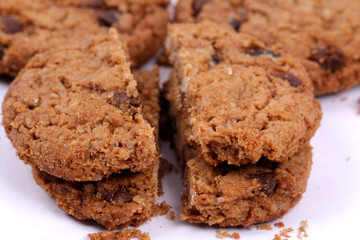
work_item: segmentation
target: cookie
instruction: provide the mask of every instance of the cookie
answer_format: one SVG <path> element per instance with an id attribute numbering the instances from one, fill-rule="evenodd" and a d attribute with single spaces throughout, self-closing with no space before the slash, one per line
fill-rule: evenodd
<path id="1" fill-rule="evenodd" d="M 306 72 L 299 62 L 270 48 L 251 36 L 237 33 L 210 22 L 204 22 L 197 24 L 174 24 L 169 27 L 166 48 L 174 68 L 169 81 L 167 98 L 174 109 L 173 114 L 176 121 L 184 121 L 186 126 L 183 133 L 191 147 L 198 149 L 199 157 L 213 165 L 226 162 L 237 166 L 250 163 L 254 164 L 264 156 L 271 161 L 283 162 L 306 145 L 315 132 L 319 125 L 322 114 L 319 102 L 314 98 L 312 85 Z"/>
<path id="2" fill-rule="evenodd" d="M 355 0 L 335 1 L 328 0 L 316 1 L 309 0 L 297 1 L 277 0 L 273 1 L 259 0 L 246 0 L 242 1 L 230 0 L 179 0 L 176 11 L 176 18 L 178 22 L 199 22 L 207 20 L 212 21 L 239 32 L 250 34 L 281 52 L 288 53 L 299 59 L 306 69 L 314 86 L 315 95 L 321 95 L 346 90 L 360 83 L 360 24 L 360 2 Z"/>
<path id="3" fill-rule="evenodd" d="M 56 202 L 58 206 L 69 214 L 80 220 L 88 219 L 92 219 L 110 229 L 129 226 L 129 224 L 136 226 L 150 219 L 156 206 L 157 194 L 159 185 L 158 178 L 159 160 L 157 159 L 154 164 L 143 171 L 134 173 L 129 170 L 125 170 L 120 173 L 115 173 L 100 181 L 86 182 L 78 182 L 66 181 L 52 176 L 44 172 L 39 171 L 35 166 L 33 169 L 33 176 L 36 181 Z M 138 72 L 134 72 L 137 81 L 145 119 L 158 131 L 158 122 L 159 116 L 158 85 L 159 81 L 157 68 L 150 71 Z M 154 91 L 149 91 L 145 88 L 151 89 Z"/>
<path id="4" fill-rule="evenodd" d="M 134 172 L 149 168 L 159 157 L 153 128 L 144 118 L 141 108 L 141 103 L 134 78 L 130 71 L 130 65 L 122 48 L 116 31 L 112 28 L 109 35 L 99 35 L 83 39 L 76 43 L 67 45 L 35 56 L 11 84 L 3 103 L 3 122 L 7 135 L 16 149 L 19 157 L 26 163 L 30 164 L 51 175 L 70 181 L 96 181 L 125 169 L 129 169 Z"/>
<path id="5" fill-rule="evenodd" d="M 184 190 L 182 198 L 183 206 L 183 210 L 179 220 L 187 221 L 191 223 L 204 223 L 210 225 L 218 225 L 222 227 L 229 226 L 242 226 L 247 227 L 259 223 L 270 221 L 281 217 L 297 204 L 302 197 L 307 185 L 307 180 L 310 173 L 312 161 L 311 147 L 307 145 L 286 162 L 280 163 L 269 162 L 266 158 L 262 158 L 257 164 L 251 164 L 239 167 L 231 165 L 221 165 L 214 167 L 202 159 L 195 157 L 186 161 L 184 180 Z"/>
<path id="6" fill-rule="evenodd" d="M 151 1 L 146 0 L 126 1 L 96 1 L 92 0 L 68 1 L 55 1 L 36 0 L 30 2 L 26 0 L 16 0 L 14 1 L 4 1 L 0 2 L 0 74 L 6 74 L 14 76 L 24 67 L 29 59 L 34 55 L 39 52 L 66 44 L 69 41 L 76 41 L 85 34 L 94 34 L 107 32 L 109 27 L 114 27 L 117 29 L 121 39 L 126 42 L 133 67 L 139 66 L 151 58 L 161 48 L 166 32 L 166 26 L 169 16 L 165 7 L 169 1 L 165 0 Z"/>

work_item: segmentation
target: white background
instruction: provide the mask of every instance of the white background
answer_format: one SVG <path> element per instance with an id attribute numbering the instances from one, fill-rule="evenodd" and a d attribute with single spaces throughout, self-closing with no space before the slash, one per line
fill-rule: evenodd
<path id="1" fill-rule="evenodd" d="M 299 204 L 281 219 L 271 222 L 272 224 L 280 220 L 288 227 L 293 228 L 292 239 L 297 239 L 297 230 L 302 220 L 307 220 L 309 225 L 308 234 L 308 239 L 356 239 L 358 235 L 358 221 L 360 214 L 360 105 L 360 86 L 345 92 L 319 98 L 324 113 L 320 128 L 311 142 L 314 148 L 313 165 L 306 192 Z M 78 221 L 57 207 L 55 201 L 50 198 L 33 180 L 30 167 L 25 165 L 18 158 L 10 142 L 6 137 L 3 127 L 0 127 L 0 239 L 32 239 L 36 240 L 77 239 L 87 239 L 87 234 L 106 230 L 92 221 Z M 139 229 L 149 233 L 152 239 L 158 240 L 185 239 L 216 239 L 216 233 L 219 228 L 200 225 L 192 225 L 178 220 L 181 210 L 180 196 L 182 189 L 180 173 L 169 173 L 163 180 L 165 194 L 161 196 L 158 202 L 165 200 L 172 206 L 177 218 L 172 221 L 163 216 L 154 217 L 150 222 L 143 224 Z M 272 231 L 260 229 L 240 228 L 220 228 L 230 233 L 238 232 L 242 240 L 261 239 L 272 239 L 281 230 L 275 227 Z M 168 143 L 163 143 L 162 155 L 170 161 L 176 163 L 174 153 L 168 147 Z M 6 93 L 9 83 L 0 79 L 0 97 L 1 101 Z M 162 82 L 166 79 L 169 69 L 161 68 Z"/>

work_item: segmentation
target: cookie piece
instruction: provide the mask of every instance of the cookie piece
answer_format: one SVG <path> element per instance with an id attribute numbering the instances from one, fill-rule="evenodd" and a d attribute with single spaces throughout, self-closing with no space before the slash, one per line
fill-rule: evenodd
<path id="1" fill-rule="evenodd" d="M 202 159 L 196 157 L 188 160 L 186 163 L 184 179 L 184 190 L 182 198 L 183 206 L 183 210 L 180 219 L 188 221 L 191 223 L 204 223 L 210 225 L 218 225 L 222 227 L 229 226 L 242 226 L 247 227 L 255 224 L 273 220 L 282 216 L 298 203 L 306 189 L 307 181 L 310 173 L 312 161 L 311 147 L 307 145 L 286 162 L 282 163 L 275 163 L 263 158 L 256 164 L 251 164 L 239 167 L 224 164 L 216 167 L 212 166 Z"/>
<path id="2" fill-rule="evenodd" d="M 186 123 L 184 134 L 191 147 L 197 148 L 201 158 L 214 165 L 224 162 L 235 165 L 239 165 L 257 162 L 261 157 L 265 157 L 272 161 L 283 162 L 302 148 L 314 134 L 319 125 L 322 114 L 320 104 L 314 97 L 311 83 L 303 67 L 295 60 L 266 47 L 263 43 L 248 35 L 236 33 L 209 22 L 195 24 L 175 24 L 169 27 L 169 32 L 166 42 L 166 48 L 170 55 L 170 60 L 175 68 L 170 78 L 169 93 L 167 98 L 177 111 L 173 114 L 178 122 L 179 118 Z"/>
<path id="3" fill-rule="evenodd" d="M 56 202 L 58 206 L 69 214 L 81 220 L 88 219 L 92 219 L 110 229 L 128 226 L 129 224 L 137 226 L 150 219 L 156 206 L 157 194 L 159 185 L 158 180 L 159 159 L 157 159 L 152 166 L 140 172 L 134 173 L 128 170 L 113 174 L 109 177 L 97 182 L 76 182 L 66 181 L 52 176 L 33 167 L 33 176 L 36 181 Z M 157 136 L 159 114 L 158 67 L 150 71 L 134 72 L 134 75 L 139 84 L 138 87 L 145 119 L 154 127 Z M 147 90 L 152 89 L 153 91 Z"/>
<path id="4" fill-rule="evenodd" d="M 157 145 L 154 134 L 154 130 L 144 118 L 135 81 L 130 71 L 130 67 L 115 30 L 113 28 L 109 35 L 99 35 L 50 51 L 35 56 L 12 83 L 3 103 L 3 123 L 7 134 L 17 151 L 18 156 L 27 163 L 37 167 L 51 175 L 71 181 L 96 181 L 124 169 L 139 171 L 146 169 L 156 161 L 158 157 Z"/>
<path id="5" fill-rule="evenodd" d="M 178 22 L 198 22 L 206 20 L 218 23 L 240 32 L 250 34 L 281 52 L 288 53 L 299 59 L 308 72 L 314 86 L 315 94 L 320 95 L 346 90 L 360 83 L 360 24 L 360 1 L 348 0 L 338 2 L 329 0 L 315 1 L 310 0 L 298 1 L 276 0 L 270 2 L 266 0 L 245 0 L 241 1 L 229 0 L 179 0 L 176 11 L 176 18 Z"/>
<path id="6" fill-rule="evenodd" d="M 121 39 L 127 43 L 128 49 L 132 64 L 132 66 L 138 66 L 150 59 L 161 47 L 166 34 L 166 25 L 169 18 L 167 10 L 165 8 L 169 0 L 150 1 L 146 0 L 126 1 L 55 1 L 35 0 L 30 2 L 26 0 L 16 0 L 12 1 L 0 1 L 0 74 L 6 74 L 14 76 L 24 67 L 29 59 L 37 53 L 63 45 L 70 41 L 75 41 L 86 33 L 95 34 L 107 32 L 109 27 L 114 27 L 117 29 Z M 13 27 L 17 25 L 22 27 Z"/>

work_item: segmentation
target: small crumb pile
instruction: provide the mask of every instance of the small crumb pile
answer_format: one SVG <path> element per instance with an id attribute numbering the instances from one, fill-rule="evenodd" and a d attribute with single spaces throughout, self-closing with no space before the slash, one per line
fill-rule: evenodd
<path id="1" fill-rule="evenodd" d="M 274 236 L 273 240 L 286 240 L 292 237 L 288 234 L 292 232 L 293 232 L 293 228 L 285 228 L 284 229 L 285 226 L 283 222 L 278 222 L 273 225 L 279 228 L 283 228 L 280 232 Z M 298 229 L 298 231 L 297 238 L 301 240 L 302 239 L 308 237 L 308 235 L 306 231 L 307 228 L 308 230 L 308 222 L 305 220 L 304 220 L 300 222 L 300 226 Z M 259 227 L 258 228 L 259 230 Z"/>
<path id="2" fill-rule="evenodd" d="M 222 239 L 227 238 L 240 239 L 240 237 L 239 233 L 235 232 L 230 235 L 228 232 L 229 231 L 225 231 L 223 232 L 219 229 L 217 232 L 217 238 Z"/>
<path id="3" fill-rule="evenodd" d="M 152 216 L 156 216 L 158 215 L 162 216 L 167 214 L 169 212 L 172 207 L 173 206 L 171 206 L 167 203 L 165 202 L 167 201 L 162 201 L 160 205 L 158 204 L 155 208 Z"/>
<path id="4" fill-rule="evenodd" d="M 144 233 L 137 229 L 127 229 L 120 231 L 116 232 L 112 231 L 102 232 L 90 234 L 88 234 L 89 239 L 92 240 L 130 240 L 134 238 L 136 238 L 140 240 L 150 240 L 150 237 L 148 233 Z"/>
<path id="5" fill-rule="evenodd" d="M 279 228 L 283 228 L 285 226 L 283 222 L 278 222 L 273 225 Z"/>
<path id="6" fill-rule="evenodd" d="M 298 230 L 298 236 L 297 234 L 298 239 L 303 239 L 303 237 L 308 237 L 308 235 L 306 231 L 307 228 L 308 230 L 308 222 L 306 220 L 302 220 L 304 221 L 301 221 L 301 225 Z"/>
<path id="7" fill-rule="evenodd" d="M 257 228 L 257 230 L 272 230 L 273 229 L 271 225 L 272 224 L 261 224 L 263 225 L 258 225 Z"/>

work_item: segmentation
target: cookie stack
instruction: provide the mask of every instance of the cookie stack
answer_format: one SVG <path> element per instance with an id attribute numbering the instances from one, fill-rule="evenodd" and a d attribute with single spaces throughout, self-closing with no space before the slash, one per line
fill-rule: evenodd
<path id="1" fill-rule="evenodd" d="M 150 219 L 154 212 L 158 195 L 158 174 L 159 164 L 158 137 L 159 89 L 158 69 L 142 72 L 130 69 L 131 64 L 136 65 L 148 59 L 161 46 L 168 15 L 163 6 L 168 1 L 119 1 L 116 5 L 99 1 L 99 6 L 93 1 L 28 1 L 20 1 L 1 2 L 2 25 L 2 29 L 0 37 L 2 49 L 0 64 L 1 74 L 16 75 L 3 102 L 3 124 L 7 134 L 22 160 L 33 167 L 34 180 L 56 201 L 58 206 L 78 219 L 92 219 L 110 229 L 132 225 L 136 226 Z M 127 33 L 122 27 L 132 27 Z M 138 38 L 139 34 L 143 37 L 149 36 L 146 40 Z"/>
<path id="2" fill-rule="evenodd" d="M 183 178 L 184 183 L 182 220 L 187 220 L 192 223 L 205 223 L 209 225 L 232 226 L 249 226 L 253 224 L 272 220 L 283 215 L 300 200 L 305 189 L 312 162 L 311 148 L 309 142 L 319 125 L 322 114 L 319 102 L 314 97 L 312 84 L 305 70 L 297 60 L 276 51 L 250 35 L 240 34 L 209 21 L 196 24 L 175 24 L 169 27 L 166 42 L 166 49 L 174 67 L 166 87 L 166 97 L 170 104 L 170 114 L 176 123 L 176 132 L 174 139 L 178 157 L 185 170 Z"/>

